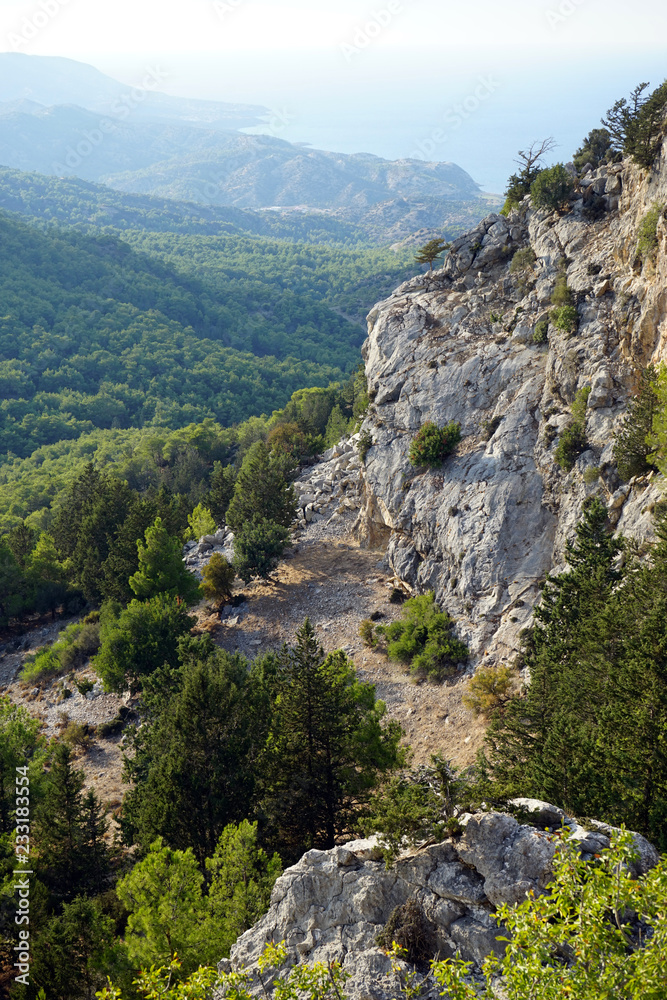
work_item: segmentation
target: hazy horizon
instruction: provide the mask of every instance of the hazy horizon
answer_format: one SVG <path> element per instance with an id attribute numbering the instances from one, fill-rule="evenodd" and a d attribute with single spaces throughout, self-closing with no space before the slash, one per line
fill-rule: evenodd
<path id="1" fill-rule="evenodd" d="M 263 130 L 286 140 L 340 152 L 366 152 L 392 159 L 411 157 L 454 162 L 468 171 L 486 192 L 500 193 L 514 167 L 515 152 L 537 138 L 552 134 L 558 144 L 552 160 L 567 160 L 612 103 L 644 79 L 657 86 L 667 74 L 664 50 L 647 44 L 645 38 L 662 39 L 667 28 L 667 12 L 653 0 L 635 3 L 631 21 L 621 0 L 602 5 L 601 0 L 518 1 L 502 8 L 485 0 L 452 10 L 431 0 L 382 0 L 374 5 L 323 0 L 315 11 L 303 2 L 281 3 L 277 0 L 195 0 L 184 12 L 183 3 L 120 0 L 111 11 L 71 0 L 42 0 L 42 18 L 39 3 L 5 2 L 0 7 L 0 35 L 6 50 L 35 55 L 59 55 L 85 62 L 129 85 L 136 85 L 149 68 L 159 65 L 163 79 L 159 89 L 176 96 L 267 105 L 272 115 Z"/>

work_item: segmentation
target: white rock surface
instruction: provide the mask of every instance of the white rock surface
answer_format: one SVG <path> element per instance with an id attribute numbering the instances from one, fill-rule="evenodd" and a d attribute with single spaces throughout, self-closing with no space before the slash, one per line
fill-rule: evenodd
<path id="1" fill-rule="evenodd" d="M 644 541 L 651 537 L 651 513 L 660 493 L 648 479 L 621 485 L 612 458 L 612 440 L 637 384 L 636 367 L 667 358 L 667 226 L 659 226 L 660 249 L 657 265 L 634 266 L 637 229 L 645 213 L 656 201 L 667 202 L 667 153 L 650 176 L 627 162 L 591 173 L 574 197 L 572 210 L 562 216 L 533 211 L 527 201 L 507 219 L 493 215 L 456 242 L 442 270 L 412 278 L 369 314 L 369 337 L 363 349 L 372 404 L 362 429 L 374 441 L 362 472 L 363 506 L 358 528 L 364 545 L 388 548 L 388 560 L 398 580 L 415 593 L 431 590 L 457 620 L 459 634 L 472 647 L 472 665 L 505 661 L 515 653 L 546 574 L 563 568 L 566 542 L 571 539 L 586 498 L 596 493 L 611 505 L 612 525 Z M 461 424 L 463 439 L 453 455 L 437 470 L 414 469 L 408 457 L 411 440 L 425 421 Z M 531 342 L 536 323 L 549 315 L 551 297 L 563 259 L 579 317 L 579 328 L 573 336 L 550 326 L 547 346 Z M 568 474 L 557 465 L 553 456 L 561 434 L 571 421 L 570 407 L 579 388 L 592 387 L 586 423 L 588 447 Z M 536 257 L 532 280 L 520 287 L 508 266 L 515 252 L 531 245 Z M 601 219 L 587 218 L 595 186 L 613 191 L 612 200 L 601 193 Z"/>

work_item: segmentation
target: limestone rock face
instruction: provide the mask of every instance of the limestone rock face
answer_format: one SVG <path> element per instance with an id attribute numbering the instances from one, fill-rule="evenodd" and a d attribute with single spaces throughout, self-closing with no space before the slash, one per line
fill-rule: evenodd
<path id="1" fill-rule="evenodd" d="M 399 859 L 394 868 L 387 871 L 374 839 L 352 842 L 329 851 L 310 850 L 295 866 L 286 870 L 274 887 L 269 913 L 238 939 L 231 956 L 232 967 L 253 969 L 267 942 L 286 940 L 289 964 L 340 961 L 351 977 L 345 992 L 354 1000 L 384 1000 L 395 995 L 389 960 L 375 942 L 395 908 L 413 899 L 419 903 L 432 930 L 438 956 L 445 959 L 459 951 L 464 959 L 480 965 L 489 953 L 501 953 L 504 946 L 496 937 L 503 934 L 493 915 L 498 903 L 520 903 L 528 891 L 543 892 L 550 878 L 553 857 L 559 838 L 540 826 L 544 818 L 566 823 L 584 858 L 610 844 L 604 831 L 587 831 L 549 804 L 522 799 L 518 804 L 539 826 L 522 825 L 509 814 L 484 813 L 463 817 L 465 832 L 460 839 L 427 846 Z M 644 871 L 659 862 L 658 854 L 645 839 L 636 837 Z"/>
<path id="2" fill-rule="evenodd" d="M 457 619 L 459 635 L 472 647 L 472 664 L 505 662 L 516 650 L 546 574 L 563 569 L 566 542 L 572 537 L 586 498 L 596 493 L 607 500 L 613 525 L 644 542 L 651 537 L 651 512 L 660 495 L 650 478 L 622 484 L 612 459 L 614 435 L 637 385 L 637 368 L 667 357 L 667 226 L 660 222 L 658 260 L 643 263 L 636 258 L 637 233 L 642 218 L 654 204 L 667 202 L 667 149 L 650 176 L 627 161 L 589 173 L 579 181 L 569 210 L 561 215 L 532 210 L 528 199 L 506 219 L 493 214 L 455 242 L 442 270 L 412 278 L 369 314 L 369 337 L 363 349 L 372 403 L 363 430 L 373 438 L 362 473 L 362 510 L 358 528 L 363 545 L 388 546 L 387 557 L 396 577 L 410 592 L 435 591 L 437 599 Z M 411 440 L 426 420 L 441 426 L 453 420 L 461 424 L 463 439 L 455 453 L 438 469 L 413 468 L 408 458 Z M 571 405 L 579 389 L 590 387 L 586 429 L 588 445 L 568 474 L 555 463 L 554 453 L 562 433 L 571 421 Z M 577 313 L 576 330 L 559 330 L 551 318 L 546 345 L 533 342 L 536 325 L 550 316 L 554 289 L 560 274 L 565 274 Z M 516 251 L 529 249 L 527 266 L 509 271 Z"/>

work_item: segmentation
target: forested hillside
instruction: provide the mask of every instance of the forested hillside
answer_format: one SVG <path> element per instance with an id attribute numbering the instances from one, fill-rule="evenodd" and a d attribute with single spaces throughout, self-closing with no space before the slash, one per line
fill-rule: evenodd
<path id="1" fill-rule="evenodd" d="M 139 427 L 152 422 L 173 428 L 208 417 L 228 425 L 283 406 L 296 389 L 309 385 L 325 385 L 349 373 L 357 363 L 363 335 L 362 315 L 384 288 L 405 272 L 405 260 L 380 251 L 329 250 L 239 238 L 187 238 L 134 236 L 135 248 L 109 232 L 94 235 L 50 229 L 42 231 L 12 215 L 2 215 L 0 310 L 1 450 L 24 458 L 41 445 L 74 438 L 94 428 Z"/>

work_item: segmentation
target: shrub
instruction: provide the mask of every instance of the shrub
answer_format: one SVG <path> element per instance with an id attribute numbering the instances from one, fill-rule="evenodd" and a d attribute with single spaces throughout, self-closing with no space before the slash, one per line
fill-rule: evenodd
<path id="1" fill-rule="evenodd" d="M 496 710 L 502 708 L 510 698 L 516 674 L 509 666 L 495 668 L 480 668 L 468 684 L 467 693 L 463 695 L 463 704 L 477 716 L 481 715 L 488 717 Z"/>
<path id="2" fill-rule="evenodd" d="M 570 333 L 575 332 L 578 324 L 578 312 L 575 306 L 566 305 L 552 310 L 550 319 L 555 328 L 563 332 Z"/>
<path id="3" fill-rule="evenodd" d="M 365 463 L 367 455 L 374 443 L 369 431 L 365 431 L 360 435 L 357 448 L 359 456 L 362 462 Z"/>
<path id="4" fill-rule="evenodd" d="M 555 166 L 541 171 L 531 186 L 531 195 L 533 206 L 537 208 L 542 208 L 554 211 L 560 210 L 567 204 L 574 189 L 573 179 L 563 164 L 556 164 Z"/>
<path id="5" fill-rule="evenodd" d="M 26 683 L 67 673 L 84 665 L 86 661 L 98 651 L 100 644 L 100 631 L 99 624 L 88 620 L 68 626 L 62 633 L 60 637 L 52 646 L 41 650 L 27 660 L 21 674 L 21 679 Z"/>
<path id="6" fill-rule="evenodd" d="M 87 723 L 83 723 L 71 721 L 64 730 L 61 739 L 71 747 L 86 751 L 93 741 L 95 730 Z"/>
<path id="7" fill-rule="evenodd" d="M 202 570 L 202 580 L 201 589 L 207 599 L 220 602 L 230 599 L 232 589 L 236 574 L 234 569 L 225 557 L 218 553 L 214 553 L 209 562 Z"/>
<path id="8" fill-rule="evenodd" d="M 592 130 L 574 155 L 573 162 L 579 174 L 588 163 L 595 169 L 603 162 L 611 151 L 612 145 L 612 137 L 607 128 Z"/>
<path id="9" fill-rule="evenodd" d="M 245 525 L 237 533 L 234 540 L 235 555 L 233 565 L 234 570 L 245 584 L 256 578 L 267 580 L 278 565 L 290 541 L 290 531 L 282 525 L 268 521 L 257 521 Z"/>
<path id="10" fill-rule="evenodd" d="M 483 422 L 483 436 L 486 441 L 490 441 L 496 432 L 502 422 L 503 418 L 500 416 L 496 416 L 488 420 Z"/>
<path id="11" fill-rule="evenodd" d="M 548 342 L 548 333 L 549 321 L 546 319 L 542 319 L 536 324 L 532 339 L 534 344 L 543 344 Z"/>
<path id="12" fill-rule="evenodd" d="M 567 279 L 565 263 L 562 261 L 559 271 L 554 290 L 551 296 L 551 303 L 555 306 L 560 306 L 573 305 L 573 299 L 572 294 L 567 284 Z"/>
<path id="13" fill-rule="evenodd" d="M 378 638 L 375 634 L 375 625 L 373 621 L 369 619 L 366 619 L 361 622 L 359 629 L 359 634 L 363 642 L 364 646 L 371 648 L 375 648 L 378 642 Z"/>
<path id="14" fill-rule="evenodd" d="M 417 899 L 413 898 L 396 907 L 391 914 L 384 928 L 377 936 L 376 941 L 379 947 L 386 951 L 390 951 L 395 943 L 403 954 L 404 959 L 411 964 L 424 967 L 430 962 L 437 950 L 435 929 L 433 925 L 426 917 L 422 908 Z"/>
<path id="15" fill-rule="evenodd" d="M 657 228 L 664 206 L 656 204 L 646 214 L 641 221 L 638 232 L 637 252 L 637 257 L 642 261 L 655 259 L 658 249 L 658 243 Z"/>
<path id="16" fill-rule="evenodd" d="M 212 535 L 216 532 L 217 528 L 215 521 L 210 510 L 200 503 L 188 517 L 188 530 L 185 536 L 186 539 L 198 539 L 205 535 Z"/>
<path id="17" fill-rule="evenodd" d="M 450 453 L 451 454 L 461 439 L 461 429 L 459 424 L 451 422 L 443 428 L 438 428 L 435 423 L 428 421 L 421 428 L 411 443 L 409 456 L 412 465 L 438 467 Z"/>
<path id="18" fill-rule="evenodd" d="M 586 448 L 586 434 L 585 429 L 587 402 L 591 391 L 589 386 L 579 391 L 572 405 L 573 422 L 563 431 L 555 453 L 555 460 L 565 471 L 570 472 L 578 456 Z"/>
<path id="19" fill-rule="evenodd" d="M 534 279 L 534 266 L 537 259 L 534 250 L 530 246 L 519 250 L 515 253 L 510 266 L 510 273 L 515 279 L 518 288 L 522 295 L 526 293 L 531 283 L 531 279 Z"/>
<path id="20" fill-rule="evenodd" d="M 595 466 L 593 467 L 588 467 L 585 471 L 583 477 L 585 484 L 590 486 L 596 483 L 601 475 L 601 471 L 600 467 Z"/>
<path id="21" fill-rule="evenodd" d="M 435 596 L 432 592 L 425 595 L 414 597 L 405 602 L 402 612 L 402 619 L 387 626 L 378 626 L 375 631 L 387 639 L 387 653 L 390 659 L 405 664 L 415 676 L 440 682 L 454 674 L 459 663 L 466 661 L 469 655 L 468 647 L 452 635 L 454 622 L 446 612 L 442 612 L 435 602 Z"/>

